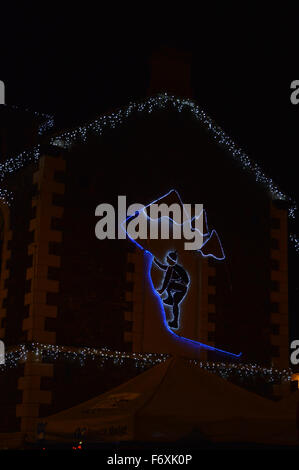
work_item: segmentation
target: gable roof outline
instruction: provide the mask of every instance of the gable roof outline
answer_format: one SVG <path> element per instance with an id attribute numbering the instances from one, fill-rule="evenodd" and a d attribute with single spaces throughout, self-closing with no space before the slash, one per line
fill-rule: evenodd
<path id="1" fill-rule="evenodd" d="M 231 154 L 232 158 L 239 162 L 242 169 L 248 171 L 253 177 L 256 183 L 260 184 L 268 190 L 273 200 L 280 200 L 288 203 L 288 216 L 290 220 L 296 219 L 297 204 L 292 198 L 281 191 L 272 178 L 265 174 L 259 164 L 250 159 L 248 155 L 231 139 L 221 127 L 217 125 L 195 101 L 185 98 L 181 98 L 164 93 L 150 97 L 138 102 L 132 102 L 116 111 L 104 114 L 84 125 L 78 126 L 72 130 L 60 132 L 54 136 L 50 137 L 48 143 L 54 146 L 67 149 L 71 148 L 74 144 L 87 142 L 89 135 L 102 135 L 106 128 L 114 129 L 122 125 L 129 117 L 135 113 L 145 113 L 152 114 L 154 111 L 161 110 L 171 107 L 178 112 L 189 111 L 197 121 L 199 121 L 217 143 Z M 24 151 L 14 157 L 10 157 L 0 164 L 0 183 L 3 183 L 6 177 L 12 174 L 28 164 L 39 159 L 41 155 L 41 144 L 28 151 Z M 13 199 L 13 194 L 6 189 L 0 186 L 0 200 L 10 205 Z M 295 234 L 291 234 L 290 239 L 296 249 L 299 253 L 299 241 Z"/>

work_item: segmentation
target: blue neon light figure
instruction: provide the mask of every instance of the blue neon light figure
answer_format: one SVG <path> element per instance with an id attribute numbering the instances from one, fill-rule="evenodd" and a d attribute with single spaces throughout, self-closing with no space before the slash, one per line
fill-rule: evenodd
<path id="1" fill-rule="evenodd" d="M 134 215 L 130 215 L 121 223 L 121 227 L 129 238 L 145 255 L 146 275 L 151 294 L 158 299 L 158 308 L 160 311 L 163 327 L 162 331 L 165 332 L 165 340 L 170 342 L 169 347 L 175 347 L 176 355 L 180 350 L 180 354 L 197 354 L 201 348 L 207 350 L 223 354 L 236 358 L 240 358 L 242 353 L 236 354 L 181 336 L 174 330 L 178 330 L 180 326 L 180 308 L 183 300 L 188 293 L 191 283 L 188 275 L 184 268 L 177 263 L 177 251 L 166 251 L 166 264 L 161 263 L 155 256 L 153 248 L 149 245 L 148 240 L 139 239 L 139 243 L 132 238 L 127 230 L 127 223 L 139 215 L 138 210 Z M 198 217 L 204 217 L 203 243 L 200 249 L 195 251 L 204 258 L 210 257 L 222 262 L 225 258 L 225 254 L 219 237 L 217 232 L 208 228 L 206 211 L 204 209 Z M 154 286 L 151 274 L 152 261 L 161 270 L 166 272 L 162 283 L 162 287 L 158 289 Z M 142 210 L 147 209 L 153 204 L 164 200 L 168 197 L 173 196 L 171 203 L 178 202 L 183 206 L 181 198 L 176 190 L 170 190 L 168 193 L 149 204 Z M 164 306 L 171 306 L 173 317 L 170 321 L 166 321 L 165 309 Z M 182 226 L 186 223 L 192 224 L 194 217 L 181 223 Z M 163 298 L 163 293 L 167 293 L 167 298 Z M 147 213 L 146 213 L 148 220 L 151 220 Z M 170 217 L 169 219 L 175 223 Z"/>
<path id="2" fill-rule="evenodd" d="M 167 297 L 162 300 L 164 305 L 172 306 L 172 320 L 168 321 L 168 326 L 173 329 L 178 329 L 180 320 L 180 304 L 186 295 L 187 293 L 190 281 L 187 272 L 182 266 L 177 263 L 177 252 L 168 252 L 166 259 L 167 265 L 162 264 L 154 257 L 154 262 L 161 270 L 166 271 L 163 282 L 162 287 L 156 291 L 161 297 L 166 291 Z"/>

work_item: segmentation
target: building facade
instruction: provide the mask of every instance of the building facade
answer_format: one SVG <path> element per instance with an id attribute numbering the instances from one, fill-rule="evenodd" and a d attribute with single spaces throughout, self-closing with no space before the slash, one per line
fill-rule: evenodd
<path id="1" fill-rule="evenodd" d="M 173 342 L 165 328 L 160 306 L 150 287 L 148 256 L 129 240 L 98 240 L 95 235 L 95 207 L 104 202 L 116 206 L 118 195 L 126 195 L 128 204 L 138 202 L 146 205 L 175 188 L 184 202 L 202 203 L 206 209 L 210 230 L 216 230 L 226 257 L 197 256 L 192 267 L 193 302 L 184 301 L 184 321 L 179 336 L 209 346 L 210 350 L 201 351 L 203 359 L 220 358 L 211 348 L 242 354 L 242 361 L 280 368 L 289 367 L 288 312 L 288 238 L 287 205 L 283 198 L 274 198 L 267 185 L 256 182 L 253 171 L 246 170 L 219 129 L 194 102 L 185 99 L 158 95 L 120 111 L 101 117 L 86 126 L 44 138 L 42 144 L 15 161 L 11 158 L 3 167 L 2 185 L 10 198 L 3 197 L 0 206 L 1 275 L 0 280 L 0 337 L 9 351 L 21 344 L 39 344 L 72 348 L 101 348 L 138 353 L 189 354 L 180 338 Z M 76 403 L 101 391 L 125 377 L 121 377 L 98 384 L 98 369 L 86 368 L 80 380 L 66 371 L 66 367 L 29 353 L 24 361 L 20 360 L 15 368 L 1 375 L 1 413 L 5 416 L 0 431 L 34 432 L 38 418 Z M 73 401 L 62 395 L 66 387 L 75 391 Z"/>

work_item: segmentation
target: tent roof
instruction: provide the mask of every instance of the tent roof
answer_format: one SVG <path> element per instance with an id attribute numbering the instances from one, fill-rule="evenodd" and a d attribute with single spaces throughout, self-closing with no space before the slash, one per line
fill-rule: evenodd
<path id="1" fill-rule="evenodd" d="M 165 362 L 156 366 L 125 383 L 95 398 L 70 409 L 46 418 L 47 425 L 46 430 L 47 434 L 64 435 L 70 437 L 78 427 L 86 427 L 91 438 L 100 440 L 113 439 L 107 429 L 127 428 L 122 437 L 118 436 L 115 440 L 130 439 L 147 441 L 156 440 L 178 440 L 198 429 L 207 439 L 216 440 L 276 443 L 296 443 L 296 420 L 292 414 L 285 416 L 282 408 L 275 403 L 238 387 L 210 372 L 203 370 L 191 361 L 181 358 L 170 358 Z"/>
<path id="2" fill-rule="evenodd" d="M 278 405 L 281 411 L 285 415 L 292 416 L 296 415 L 297 409 L 299 414 L 299 391 L 297 391 L 292 393 L 283 399 L 278 402 Z"/>
<path id="3" fill-rule="evenodd" d="M 52 422 L 71 419 L 74 420 L 86 419 L 89 414 L 89 419 L 98 419 L 98 413 L 93 411 L 98 410 L 101 415 L 114 413 L 115 414 L 125 414 L 134 412 L 147 402 L 155 392 L 158 386 L 165 375 L 170 363 L 169 359 L 167 361 L 155 366 L 125 383 L 110 390 L 92 399 L 66 410 L 53 415 L 45 420 Z"/>
<path id="4" fill-rule="evenodd" d="M 155 414 L 171 415 L 175 412 L 177 416 L 198 418 L 208 420 L 231 418 L 233 416 L 271 416 L 275 407 L 273 402 L 257 395 L 231 383 L 215 374 L 202 369 L 193 362 L 180 358 L 176 358 L 171 360 L 165 377 L 158 390 L 144 409 L 139 411 L 142 415 Z"/>

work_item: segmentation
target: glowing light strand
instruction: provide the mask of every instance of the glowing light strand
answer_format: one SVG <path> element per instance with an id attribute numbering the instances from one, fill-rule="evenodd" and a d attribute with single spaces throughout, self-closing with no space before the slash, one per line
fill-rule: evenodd
<path id="1" fill-rule="evenodd" d="M 22 168 L 27 164 L 36 161 L 40 158 L 41 152 L 41 148 L 39 144 L 32 149 L 28 151 L 24 151 L 14 157 L 10 157 L 0 164 L 0 182 L 3 182 L 5 178 Z M 0 199 L 4 203 L 10 206 L 14 198 L 13 193 L 5 188 L 0 188 Z"/>
<path id="2" fill-rule="evenodd" d="M 94 134 L 101 135 L 105 128 L 115 128 L 121 125 L 135 112 L 146 112 L 150 114 L 155 110 L 164 109 L 168 106 L 172 106 L 179 112 L 186 110 L 192 113 L 195 118 L 200 121 L 211 134 L 216 141 L 230 152 L 234 159 L 238 160 L 241 164 L 242 168 L 250 172 L 255 176 L 255 180 L 267 187 L 273 198 L 287 201 L 290 205 L 288 212 L 289 219 L 296 219 L 297 206 L 295 201 L 285 194 L 278 188 L 270 177 L 267 177 L 257 163 L 252 162 L 246 153 L 240 149 L 226 133 L 195 103 L 192 100 L 179 98 L 163 94 L 148 98 L 142 102 L 137 102 L 131 103 L 126 107 L 110 114 L 103 115 L 84 126 L 80 126 L 73 130 L 67 132 L 63 132 L 49 139 L 50 144 L 60 147 L 67 148 L 71 147 L 75 142 L 86 142 L 88 134 Z M 20 169 L 28 163 L 37 160 L 40 156 L 40 147 L 38 146 L 31 150 L 23 152 L 16 156 L 8 159 L 0 165 L 0 183 L 9 175 Z M 0 200 L 10 206 L 13 199 L 13 193 L 4 188 L 0 188 Z M 43 128 L 42 132 L 52 126 L 54 122 L 52 117 L 48 115 L 49 119 Z M 290 237 L 290 240 L 294 246 L 294 237 Z M 299 248 L 295 248 L 299 254 Z"/>
<path id="3" fill-rule="evenodd" d="M 260 166 L 256 163 L 251 161 L 247 154 L 237 146 L 229 136 L 194 102 L 188 99 L 182 99 L 165 94 L 161 94 L 154 97 L 151 97 L 142 102 L 131 103 L 126 107 L 115 112 L 100 117 L 84 126 L 80 126 L 73 130 L 59 134 L 51 139 L 51 144 L 68 148 L 76 142 L 85 142 L 90 133 L 101 135 L 106 127 L 115 128 L 122 124 L 126 120 L 135 112 L 146 112 L 150 114 L 155 110 L 164 109 L 168 106 L 172 106 L 179 112 L 186 110 L 192 113 L 195 118 L 201 122 L 219 144 L 228 150 L 235 159 L 239 160 L 243 169 L 247 170 L 253 174 L 257 182 L 266 186 L 274 198 L 288 201 L 292 206 L 289 212 L 289 217 L 294 218 L 294 213 L 297 208 L 296 203 L 289 197 L 281 191 L 271 178 L 265 175 Z"/>
<path id="4" fill-rule="evenodd" d="M 256 181 L 266 187 L 269 191 L 274 199 L 284 200 L 289 203 L 288 214 L 289 219 L 293 220 L 296 218 L 297 206 L 296 202 L 281 191 L 271 178 L 265 175 L 260 166 L 256 163 L 251 161 L 247 154 L 236 145 L 233 141 L 199 106 L 189 99 L 181 99 L 165 94 L 149 98 L 143 102 L 130 103 L 127 107 L 107 115 L 104 115 L 84 126 L 80 126 L 73 130 L 59 134 L 51 139 L 51 144 L 59 147 L 68 148 L 77 142 L 86 142 L 89 133 L 101 135 L 106 127 L 115 128 L 119 126 L 135 112 L 148 112 L 150 115 L 154 110 L 165 109 L 167 105 L 171 105 L 180 112 L 187 110 L 192 113 L 195 118 L 200 121 L 211 134 L 216 141 L 230 152 L 233 158 L 239 161 L 243 169 L 251 172 L 254 176 Z M 299 250 L 294 244 L 294 239 L 289 237 L 298 254 Z"/>
<path id="5" fill-rule="evenodd" d="M 77 348 L 72 348 L 64 346 L 36 343 L 32 343 L 24 346 L 24 344 L 6 351 L 5 356 L 5 364 L 0 366 L 0 372 L 4 372 L 9 369 L 13 369 L 29 358 L 29 353 L 33 354 L 32 360 L 38 362 L 47 359 L 57 361 L 61 359 L 73 361 L 77 361 L 81 368 L 87 360 L 97 361 L 103 365 L 107 361 L 112 361 L 116 365 L 121 365 L 130 360 L 134 362 L 136 366 L 141 368 L 154 365 L 165 362 L 169 357 L 167 354 L 143 353 L 116 351 L 105 348 L 100 349 L 87 347 Z M 293 372 L 290 368 L 281 370 L 271 367 L 265 367 L 255 364 L 208 361 L 204 361 L 197 359 L 189 359 L 188 362 L 203 369 L 217 374 L 226 379 L 234 377 L 257 377 L 261 378 L 268 383 L 290 383 Z"/>
<path id="6" fill-rule="evenodd" d="M 139 248 L 143 251 L 148 252 L 148 250 L 146 250 L 130 236 L 126 229 L 126 223 L 138 216 L 142 212 L 146 215 L 147 219 L 151 221 L 155 221 L 158 219 L 152 219 L 147 213 L 147 208 L 154 204 L 159 202 L 168 196 L 172 193 L 175 193 L 180 203 L 183 208 L 185 215 L 182 223 L 177 223 L 172 217 L 166 216 L 160 216 L 159 220 L 165 219 L 170 221 L 174 224 L 178 226 L 191 225 L 197 219 L 204 218 L 206 230 L 203 234 L 199 229 L 194 229 L 202 235 L 203 239 L 202 245 L 200 249 L 195 251 L 200 253 L 203 257 L 212 257 L 219 261 L 225 259 L 225 255 L 222 244 L 219 237 L 218 233 L 214 229 L 210 231 L 208 226 L 207 219 L 207 215 L 206 210 L 202 209 L 199 214 L 190 218 L 190 217 L 186 210 L 180 195 L 177 190 L 171 189 L 165 194 L 161 196 L 157 199 L 153 201 L 148 204 L 140 211 L 136 211 L 135 214 L 128 216 L 121 224 L 121 228 L 133 243 Z M 208 242 L 212 239 L 213 235 L 217 237 L 219 244 L 221 253 L 221 257 L 217 257 L 211 253 L 205 255 L 202 250 Z"/>
<path id="7" fill-rule="evenodd" d="M 22 112 L 27 112 L 36 117 L 43 120 L 39 126 L 38 131 L 39 136 L 43 135 L 49 130 L 54 127 L 54 117 L 51 115 L 44 113 L 39 112 L 29 109 L 30 108 L 14 105 L 3 104 L 5 105 L 1 105 L 7 107 L 10 109 L 14 109 L 19 110 Z"/>
<path id="8" fill-rule="evenodd" d="M 292 233 L 290 233 L 289 238 L 291 242 L 292 242 L 295 249 L 298 255 L 299 253 L 299 239 L 296 234 Z"/>
<path id="9" fill-rule="evenodd" d="M 159 309 L 164 326 L 175 339 L 176 340 L 193 346 L 197 348 L 203 348 L 209 350 L 211 350 L 237 358 L 241 357 L 242 353 L 236 354 L 216 348 L 200 342 L 188 339 L 176 334 L 166 321 L 165 310 L 166 306 L 158 294 L 156 289 L 153 284 L 150 272 L 152 263 L 154 256 L 150 251 L 143 248 L 135 239 L 131 238 L 126 228 L 126 223 L 137 215 L 140 215 L 138 210 L 134 215 L 130 215 L 121 223 L 121 227 L 129 238 L 143 253 L 149 257 L 147 261 L 147 273 L 146 275 L 153 294 L 157 297 L 159 304 Z M 210 234 L 207 222 L 207 216 L 206 211 L 202 210 L 199 215 L 190 218 L 190 215 L 186 212 L 186 220 L 181 223 L 178 223 L 168 216 L 163 216 L 159 217 L 159 220 L 166 218 L 176 224 L 182 226 L 187 223 L 191 225 L 191 222 L 201 217 L 205 217 L 206 227 L 207 233 L 202 235 L 206 235 L 208 238 L 203 244 L 201 248 L 210 240 L 213 234 L 217 236 L 219 243 L 220 248 L 221 246 L 222 257 L 218 258 L 211 253 L 204 255 L 201 249 L 197 250 L 202 256 L 206 257 L 211 256 L 215 259 L 224 260 L 225 256 L 220 239 L 216 231 L 212 230 Z M 184 208 L 183 202 L 178 192 L 174 188 L 167 193 L 145 206 L 142 211 L 147 214 L 147 208 L 170 195 L 171 193 L 175 193 L 182 207 Z M 147 215 L 147 219 L 153 220 L 152 218 Z M 187 291 L 191 281 L 189 280 Z M 185 297 L 180 301 L 180 305 Z M 201 233 L 199 229 L 196 230 Z M 176 331 L 179 328 L 175 328 Z"/>

